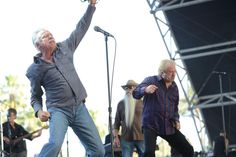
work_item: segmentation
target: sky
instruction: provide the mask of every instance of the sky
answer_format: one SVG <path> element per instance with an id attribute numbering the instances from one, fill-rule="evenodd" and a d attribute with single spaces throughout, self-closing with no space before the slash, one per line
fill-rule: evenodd
<path id="1" fill-rule="evenodd" d="M 100 0 L 96 6 L 96 11 L 94 15 L 89 29 L 76 51 L 74 58 L 75 67 L 87 91 L 88 95 L 86 102 L 88 108 L 98 111 L 98 117 L 101 123 L 108 124 L 108 96 L 105 39 L 103 34 L 93 30 L 94 26 L 98 26 L 111 34 L 115 37 L 117 44 L 115 48 L 115 40 L 109 37 L 107 42 L 108 46 L 109 76 L 111 81 L 112 75 L 112 69 L 115 51 L 116 47 L 115 67 L 113 80 L 112 99 L 111 105 L 113 118 L 116 110 L 117 103 L 123 98 L 124 94 L 121 85 L 126 84 L 127 80 L 132 79 L 139 83 L 147 76 L 156 75 L 160 59 L 169 58 L 160 35 L 155 21 L 153 17 L 150 13 L 150 8 L 145 0 L 130 1 L 124 0 Z M 3 80 L 4 76 L 11 74 L 18 76 L 23 83 L 29 85 L 29 83 L 25 75 L 28 66 L 32 63 L 34 55 L 38 53 L 33 46 L 31 39 L 32 33 L 38 28 L 45 28 L 51 31 L 57 41 L 62 41 L 69 35 L 86 10 L 88 3 L 77 0 L 6 0 L 0 2 L 0 17 L 1 21 L 0 38 L 0 52 L 1 56 L 0 67 L 0 80 Z M 79 151 L 83 154 L 83 149 L 79 143 L 77 138 L 74 138 L 73 134 L 70 130 L 68 133 L 69 143 L 73 143 L 73 148 L 70 144 L 70 157 L 77 156 Z M 45 142 L 45 138 L 38 138 L 33 141 L 28 143 L 29 156 L 39 151 Z M 43 131 L 43 137 L 47 137 L 47 131 Z M 67 152 L 64 144 L 63 149 L 63 153 Z M 29 95 L 31 92 L 25 93 Z M 28 91 L 30 90 L 28 85 Z"/>

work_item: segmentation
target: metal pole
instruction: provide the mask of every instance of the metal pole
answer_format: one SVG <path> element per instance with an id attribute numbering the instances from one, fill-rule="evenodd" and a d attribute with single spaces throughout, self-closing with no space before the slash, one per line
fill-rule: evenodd
<path id="1" fill-rule="evenodd" d="M 68 133 L 68 129 L 67 131 L 67 157 L 69 157 L 69 142 Z"/>
<path id="2" fill-rule="evenodd" d="M 220 103 L 224 102 L 223 101 L 223 97 L 222 82 L 222 74 L 217 75 L 219 76 L 220 93 L 221 95 L 220 98 Z M 221 105 L 222 113 L 222 118 L 223 130 L 226 135 L 225 119 L 224 109 L 224 105 Z"/>
<path id="3" fill-rule="evenodd" d="M 3 148 L 4 150 L 3 146 L 4 142 L 3 144 L 3 132 L 2 119 L 2 113 L 0 110 L 0 134 L 1 138 L 0 136 L 1 140 L 1 141 L 0 145 L 1 143 L 0 154 L 1 152 L 0 156 L 2 157 L 3 155 Z"/>
<path id="4" fill-rule="evenodd" d="M 112 128 L 112 115 L 111 100 L 110 84 L 109 71 L 109 64 L 108 49 L 108 45 L 107 43 L 108 39 L 108 35 L 104 34 L 105 39 L 106 55 L 107 74 L 107 78 L 108 92 L 108 103 L 109 107 L 108 105 L 109 119 L 109 129 L 110 135 L 111 149 L 112 157 L 114 157 L 113 139 Z"/>

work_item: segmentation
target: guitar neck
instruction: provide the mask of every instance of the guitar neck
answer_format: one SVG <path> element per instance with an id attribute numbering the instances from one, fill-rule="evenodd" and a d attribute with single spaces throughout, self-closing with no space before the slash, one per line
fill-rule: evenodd
<path id="1" fill-rule="evenodd" d="M 32 135 L 33 134 L 38 132 L 42 130 L 43 129 L 45 128 L 40 128 L 42 129 L 39 129 L 30 133 L 17 138 L 13 140 L 12 141 L 13 144 L 15 144 L 24 139 L 25 138 L 26 138 Z"/>

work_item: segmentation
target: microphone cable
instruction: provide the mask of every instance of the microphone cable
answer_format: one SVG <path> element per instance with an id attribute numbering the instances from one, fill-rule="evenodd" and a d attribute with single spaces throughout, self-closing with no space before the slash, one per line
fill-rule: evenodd
<path id="1" fill-rule="evenodd" d="M 112 101 L 112 96 L 113 82 L 114 76 L 115 66 L 116 56 L 117 46 L 117 42 L 115 37 L 111 37 L 114 39 L 115 43 L 115 48 L 113 62 L 112 69 L 111 82 L 111 103 Z"/>
<path id="2" fill-rule="evenodd" d="M 89 4 L 90 0 L 82 0 L 81 0 L 81 2 L 85 2 L 88 1 Z M 100 0 L 97 0 L 96 3 L 97 4 Z"/>

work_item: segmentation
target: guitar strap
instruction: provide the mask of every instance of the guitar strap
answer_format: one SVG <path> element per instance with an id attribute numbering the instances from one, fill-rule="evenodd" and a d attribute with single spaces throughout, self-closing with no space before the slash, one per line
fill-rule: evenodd
<path id="1" fill-rule="evenodd" d="M 11 140 L 12 134 L 10 124 L 9 120 L 8 122 L 8 136 Z"/>
<path id="2" fill-rule="evenodd" d="M 12 137 L 12 133 L 10 123 L 8 119 L 8 137 L 11 141 Z M 12 151 L 12 146 L 11 143 L 8 147 L 9 151 L 10 155 Z M 7 147 L 6 148 L 7 150 Z"/>

